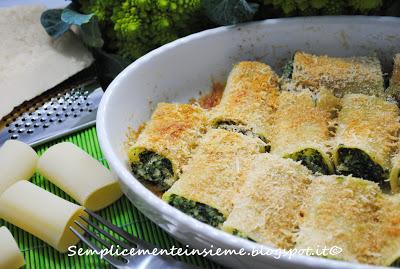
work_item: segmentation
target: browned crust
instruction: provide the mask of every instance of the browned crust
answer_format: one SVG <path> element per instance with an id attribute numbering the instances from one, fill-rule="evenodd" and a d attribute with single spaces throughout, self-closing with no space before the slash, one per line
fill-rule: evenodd
<path id="1" fill-rule="evenodd" d="M 207 109 L 211 109 L 219 104 L 221 100 L 224 91 L 225 85 L 221 83 L 217 82 L 213 82 L 211 92 L 208 93 L 200 97 L 198 101 L 199 104 L 202 108 Z"/>
<path id="2" fill-rule="evenodd" d="M 259 139 L 250 137 L 237 133 L 231 132 L 221 129 L 212 129 L 201 139 L 201 143 L 194 153 L 187 166 L 185 166 L 179 180 L 164 194 L 163 199 L 168 201 L 170 195 L 175 194 L 190 200 L 208 205 L 216 209 L 226 217 L 232 209 L 234 199 L 238 194 L 244 181 L 243 175 L 247 173 L 248 171 L 252 156 L 263 151 L 265 144 Z"/>
<path id="3" fill-rule="evenodd" d="M 280 248 L 289 249 L 294 246 L 295 238 L 295 234 L 298 228 L 300 208 L 304 194 L 308 186 L 311 182 L 311 175 L 310 171 L 297 162 L 287 159 L 283 159 L 273 155 L 266 153 L 257 155 L 248 174 L 247 178 L 239 197 L 236 201 L 233 210 L 224 224 L 223 229 L 229 232 L 237 230 L 256 241 L 268 245 L 272 245 Z"/>
<path id="4" fill-rule="evenodd" d="M 203 109 L 196 105 L 186 104 L 164 103 L 159 103 L 150 120 L 145 126 L 138 137 L 137 141 L 130 147 L 129 152 L 130 162 L 138 162 L 138 154 L 144 150 L 152 151 L 169 159 L 174 167 L 174 171 L 179 173 L 180 170 L 187 161 L 193 149 L 197 147 L 199 140 L 206 130 L 208 122 L 207 114 Z"/>
<path id="5" fill-rule="evenodd" d="M 263 63 L 257 62 L 244 61 L 239 63 L 234 66 L 229 76 L 225 90 L 220 103 L 212 112 L 212 123 L 214 124 L 220 121 L 231 121 L 246 126 L 254 132 L 265 137 L 269 137 L 271 121 L 271 116 L 276 107 L 277 99 L 279 95 L 279 90 L 278 77 L 272 69 L 267 65 Z"/>
<path id="6" fill-rule="evenodd" d="M 308 190 L 302 209 L 303 220 L 300 225 L 296 248 L 310 248 L 315 249 L 324 246 L 329 248 L 335 246 L 342 248 L 342 252 L 335 256 L 329 256 L 329 258 L 379 265 L 389 265 L 400 256 L 400 203 L 399 196 L 391 196 L 383 194 L 376 183 L 351 177 L 329 176 L 322 176 L 313 180 Z"/>
<path id="7" fill-rule="evenodd" d="M 292 78 L 295 82 L 303 86 L 316 88 L 325 87 L 330 89 L 338 96 L 342 96 L 347 93 L 361 93 L 380 96 L 384 96 L 384 87 L 383 76 L 380 63 L 378 57 L 354 57 L 344 58 L 332 57 L 325 55 L 318 56 L 302 52 L 297 52 L 294 57 L 294 66 Z"/>
<path id="8" fill-rule="evenodd" d="M 271 153 L 276 154 L 283 157 L 306 148 L 312 148 L 318 150 L 321 154 L 325 154 L 326 161 L 330 165 L 330 161 L 327 155 L 330 149 L 328 145 L 332 135 L 330 129 L 333 125 L 333 121 L 332 116 L 339 106 L 339 99 L 333 96 L 328 90 L 324 89 L 314 94 L 308 89 L 298 92 L 292 92 L 282 91 L 278 101 L 278 108 L 275 116 L 273 135 L 271 141 Z"/>
<path id="9" fill-rule="evenodd" d="M 341 146 L 360 149 L 369 155 L 374 161 L 385 169 L 390 169 L 391 165 L 390 161 L 390 157 L 397 145 L 397 136 L 399 132 L 399 109 L 395 103 L 389 102 L 377 97 L 360 94 L 346 94 L 342 100 L 342 108 L 338 115 L 338 125 L 333 143 L 333 153 L 335 164 L 337 164 L 337 151 Z"/>
<path id="10" fill-rule="evenodd" d="M 392 75 L 390 80 L 390 84 L 387 90 L 386 90 L 388 95 L 394 97 L 394 99 L 400 102 L 400 53 L 395 55 L 394 60 L 393 70 Z"/>
<path id="11" fill-rule="evenodd" d="M 391 81 L 390 82 L 391 86 L 395 86 L 400 87 L 400 53 L 398 54 L 396 54 L 394 58 L 394 63 L 393 72 L 391 77 Z"/>

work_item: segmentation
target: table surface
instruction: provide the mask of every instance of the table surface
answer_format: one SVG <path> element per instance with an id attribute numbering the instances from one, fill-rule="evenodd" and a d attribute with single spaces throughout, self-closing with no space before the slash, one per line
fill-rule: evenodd
<path id="1" fill-rule="evenodd" d="M 53 8 L 62 7 L 67 5 L 71 2 L 67 0 L 0 0 L 0 7 L 5 7 L 17 5 L 26 5 L 35 4 L 44 5 L 50 8 Z"/>
<path id="2" fill-rule="evenodd" d="M 0 220 L 0 226 L 7 226 L 16 240 L 25 258 L 26 262 L 25 268 L 86 268 L 112 268 L 107 263 L 96 256 L 77 256 L 70 257 L 66 254 L 61 254 L 57 251 L 39 239 L 15 226 Z M 179 247 L 183 246 L 155 224 L 145 217 L 138 209 L 134 207 L 126 197 L 123 197 L 112 205 L 98 212 L 103 217 L 114 224 L 122 228 L 128 232 L 157 246 L 165 249 L 169 249 L 173 246 Z M 84 150 L 107 167 L 107 163 L 103 157 L 98 141 L 95 126 L 82 131 L 47 144 L 34 148 L 40 156 L 47 148 L 56 143 L 67 141 L 72 142 Z M 35 174 L 31 181 L 35 184 L 67 200 L 74 202 L 75 201 L 61 190 L 38 174 Z M 179 257 L 180 260 L 196 265 L 203 268 L 222 268 L 202 257 L 196 256 L 189 257 Z M 81 242 L 77 247 L 84 247 Z"/>

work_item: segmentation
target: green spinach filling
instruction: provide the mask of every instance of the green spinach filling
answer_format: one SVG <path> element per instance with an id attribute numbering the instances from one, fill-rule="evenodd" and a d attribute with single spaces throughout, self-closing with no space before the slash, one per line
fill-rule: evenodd
<path id="1" fill-rule="evenodd" d="M 318 173 L 323 174 L 325 175 L 330 174 L 329 167 L 326 163 L 323 157 L 319 151 L 315 149 L 309 148 L 308 148 L 292 154 L 286 156 L 296 161 L 301 161 L 301 163 L 314 173 Z"/>
<path id="2" fill-rule="evenodd" d="M 217 123 L 215 127 L 221 129 L 222 129 L 233 132 L 240 133 L 247 136 L 258 138 L 268 145 L 265 146 L 265 152 L 269 152 L 270 150 L 269 141 L 262 135 L 254 133 L 252 130 L 239 125 L 233 121 L 221 121 Z"/>
<path id="3" fill-rule="evenodd" d="M 282 78 L 285 79 L 290 79 L 292 78 L 293 68 L 294 60 L 292 59 L 288 61 L 285 65 L 282 70 Z"/>
<path id="4" fill-rule="evenodd" d="M 400 172 L 397 176 L 397 180 L 396 184 L 399 185 L 400 185 Z"/>
<path id="5" fill-rule="evenodd" d="M 193 201 L 177 195 L 173 194 L 169 197 L 168 203 L 186 214 L 202 222 L 214 226 L 212 227 L 217 227 L 221 224 L 226 220 L 222 213 L 221 213 L 216 209 L 209 206 L 205 204 Z"/>
<path id="6" fill-rule="evenodd" d="M 395 268 L 400 267 L 400 258 L 397 258 L 396 260 L 392 262 L 389 266 L 392 267 L 397 267 Z"/>
<path id="7" fill-rule="evenodd" d="M 343 147 L 338 149 L 338 160 L 337 173 L 345 175 L 351 175 L 376 182 L 384 189 L 389 187 L 388 182 L 384 180 L 388 177 L 388 171 L 386 171 L 379 165 L 374 162 L 370 157 L 370 156 L 363 151 L 359 149 L 353 148 L 347 148 Z"/>
<path id="8" fill-rule="evenodd" d="M 236 229 L 235 228 L 232 232 L 233 235 L 240 237 L 244 239 L 246 239 L 253 242 L 257 242 L 256 241 L 250 238 L 242 232 Z"/>
<path id="9" fill-rule="evenodd" d="M 166 182 L 166 181 L 174 176 L 172 164 L 170 160 L 155 153 L 150 151 L 144 151 L 139 154 L 139 162 L 131 164 L 131 168 L 133 173 L 138 179 L 143 180 L 150 182 L 163 189 L 170 187 Z"/>

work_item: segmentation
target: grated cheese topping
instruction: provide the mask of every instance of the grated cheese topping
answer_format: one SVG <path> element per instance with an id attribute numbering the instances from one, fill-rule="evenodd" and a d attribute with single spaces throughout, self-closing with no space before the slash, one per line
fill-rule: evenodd
<path id="1" fill-rule="evenodd" d="M 286 249 L 293 248 L 295 241 L 295 232 L 297 231 L 299 222 L 299 210 L 305 192 L 308 186 L 311 182 L 311 172 L 299 163 L 289 159 L 283 159 L 267 153 L 256 155 L 253 161 L 251 170 L 246 177 L 246 181 L 229 217 L 223 225 L 224 230 L 230 232 L 237 230 L 244 234 L 253 240 L 260 243 Z"/>
<path id="2" fill-rule="evenodd" d="M 258 62 L 252 62 L 248 61 L 239 63 L 234 66 L 229 76 L 225 90 L 220 103 L 212 110 L 211 119 L 212 124 L 215 125 L 221 122 L 235 122 L 236 124 L 246 126 L 255 133 L 263 136 L 268 139 L 270 135 L 271 125 L 271 115 L 276 109 L 276 103 L 279 92 L 278 76 L 275 73 L 268 65 Z"/>
<path id="3" fill-rule="evenodd" d="M 379 265 L 391 265 L 400 255 L 400 217 L 398 213 L 400 208 L 400 196 L 391 196 L 383 194 L 376 183 L 348 176 L 321 176 L 314 179 L 309 187 L 301 208 L 302 212 L 302 218 L 296 241 L 296 248 L 310 248 L 315 249 L 325 246 L 329 248 L 335 246 L 342 248 L 342 253 L 328 258 Z"/>
<path id="4" fill-rule="evenodd" d="M 159 103 L 150 120 L 140 133 L 136 141 L 131 147 L 128 154 L 130 162 L 134 163 L 139 161 L 139 154 L 146 150 L 156 153 L 170 160 L 173 166 L 176 176 L 181 172 L 182 166 L 186 164 L 192 151 L 196 148 L 201 137 L 206 131 L 208 124 L 207 112 L 197 105 L 168 103 Z"/>
<path id="5" fill-rule="evenodd" d="M 339 99 L 334 96 L 326 89 L 322 89 L 319 93 L 314 94 L 308 89 L 298 92 L 292 92 L 282 91 L 278 99 L 278 109 L 274 116 L 275 117 L 273 134 L 271 140 L 271 153 L 284 157 L 307 148 L 316 149 L 324 157 L 325 161 L 330 167 L 331 173 L 333 169 L 328 153 L 330 150 L 328 146 L 331 138 L 331 134 L 330 129 L 333 124 L 332 116 L 339 106 Z"/>
<path id="6" fill-rule="evenodd" d="M 397 145 L 397 136 L 399 132 L 399 109 L 395 103 L 389 102 L 377 97 L 360 94 L 346 94 L 341 101 L 342 108 L 338 115 L 336 135 L 333 141 L 333 153 L 335 164 L 338 165 L 338 150 L 341 146 L 360 149 L 369 155 L 371 159 L 385 169 L 390 169 L 391 165 L 390 158 Z"/>
<path id="7" fill-rule="evenodd" d="M 393 98 L 399 102 L 400 100 L 400 53 L 399 53 L 395 55 L 394 60 L 393 70 L 390 81 L 390 84 L 387 90 L 386 91 L 388 95 L 393 97 Z"/>
<path id="8" fill-rule="evenodd" d="M 384 86 L 383 75 L 378 57 L 354 57 L 344 58 L 332 57 L 325 55 L 320 56 L 310 54 L 303 52 L 297 52 L 294 57 L 292 80 L 299 84 L 308 87 L 318 88 L 322 87 L 326 87 L 333 91 L 336 96 L 342 96 L 347 93 L 361 93 L 379 96 L 384 96 Z"/>
<path id="9" fill-rule="evenodd" d="M 233 207 L 233 201 L 240 191 L 244 180 L 243 176 L 248 172 L 251 161 L 253 155 L 264 151 L 265 143 L 259 139 L 220 129 L 211 129 L 207 133 L 201 140 L 199 147 L 196 149 L 187 165 L 183 167 L 183 172 L 180 177 L 168 191 L 163 195 L 163 199 L 167 201 L 172 194 L 180 196 L 190 200 L 208 205 L 216 209 L 226 217 L 228 216 Z"/>

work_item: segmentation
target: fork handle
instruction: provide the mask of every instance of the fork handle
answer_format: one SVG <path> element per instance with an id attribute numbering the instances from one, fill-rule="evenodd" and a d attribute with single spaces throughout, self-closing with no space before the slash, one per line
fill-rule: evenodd
<path id="1" fill-rule="evenodd" d="M 140 269 L 150 269 L 154 268 L 171 269 L 200 269 L 199 267 L 182 262 L 178 261 L 167 256 L 163 256 L 145 255 L 146 256 L 142 256 L 136 257 L 135 261 L 132 263 L 132 267 L 128 266 L 131 268 Z"/>

